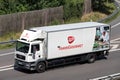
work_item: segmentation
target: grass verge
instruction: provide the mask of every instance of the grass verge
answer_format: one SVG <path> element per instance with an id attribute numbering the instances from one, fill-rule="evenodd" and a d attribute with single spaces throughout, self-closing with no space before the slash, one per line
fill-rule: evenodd
<path id="1" fill-rule="evenodd" d="M 7 41 L 14 40 L 18 39 L 21 33 L 15 33 L 11 32 L 11 33 L 6 34 L 0 37 L 0 42 L 4 42 Z M 10 43 L 0 44 L 0 50 L 5 49 L 14 48 L 16 44 L 12 42 L 13 43 Z"/>
<path id="2" fill-rule="evenodd" d="M 82 15 L 81 22 L 92 21 L 97 21 L 106 17 L 107 17 L 107 15 L 99 12 L 92 12 L 88 14 L 87 14 L 83 16 Z"/>
<path id="3" fill-rule="evenodd" d="M 16 44 L 14 43 L 9 43 L 5 44 L 0 44 L 0 48 L 1 50 L 5 49 L 14 48 Z"/>

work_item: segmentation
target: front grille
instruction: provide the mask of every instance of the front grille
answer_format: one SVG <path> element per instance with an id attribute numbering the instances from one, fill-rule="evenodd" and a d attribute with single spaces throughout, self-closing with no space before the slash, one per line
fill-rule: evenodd
<path id="1" fill-rule="evenodd" d="M 25 56 L 17 54 L 16 53 L 16 57 L 20 59 L 25 60 Z"/>

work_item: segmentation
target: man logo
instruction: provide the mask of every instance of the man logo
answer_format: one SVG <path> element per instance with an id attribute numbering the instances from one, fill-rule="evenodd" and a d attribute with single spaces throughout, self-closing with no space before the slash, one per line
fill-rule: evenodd
<path id="1" fill-rule="evenodd" d="M 74 36 L 68 36 L 68 43 L 71 44 L 73 43 L 75 39 Z"/>

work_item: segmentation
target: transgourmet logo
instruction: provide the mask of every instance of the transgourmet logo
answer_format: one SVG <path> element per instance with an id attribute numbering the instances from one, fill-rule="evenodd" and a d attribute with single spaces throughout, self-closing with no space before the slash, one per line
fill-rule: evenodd
<path id="1" fill-rule="evenodd" d="M 75 41 L 75 40 L 74 36 L 68 36 L 68 43 L 71 44 Z"/>
<path id="2" fill-rule="evenodd" d="M 81 44 L 71 44 L 75 41 L 75 37 L 73 36 L 68 36 L 67 38 L 69 45 L 63 46 L 58 46 L 58 49 L 61 50 L 66 50 L 78 48 L 82 48 L 83 46 L 83 44 L 79 43 Z"/>

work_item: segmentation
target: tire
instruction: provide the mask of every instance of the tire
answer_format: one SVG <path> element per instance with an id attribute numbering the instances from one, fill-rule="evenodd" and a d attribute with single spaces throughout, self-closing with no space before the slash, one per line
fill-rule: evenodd
<path id="1" fill-rule="evenodd" d="M 18 68 L 18 67 L 15 63 L 14 65 L 14 70 L 17 70 Z"/>
<path id="2" fill-rule="evenodd" d="M 103 51 L 104 58 L 107 59 L 109 54 L 109 52 L 107 51 Z"/>
<path id="3" fill-rule="evenodd" d="M 37 71 L 39 73 L 45 72 L 45 63 L 43 62 L 41 62 L 37 64 L 36 72 Z"/>
<path id="4" fill-rule="evenodd" d="M 96 58 L 95 54 L 89 54 L 88 57 L 88 61 L 87 59 L 88 63 L 94 63 Z"/>

